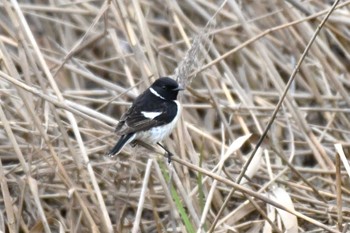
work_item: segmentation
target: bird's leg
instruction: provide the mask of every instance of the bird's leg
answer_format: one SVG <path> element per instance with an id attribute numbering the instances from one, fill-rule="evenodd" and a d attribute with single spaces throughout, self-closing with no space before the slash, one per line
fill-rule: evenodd
<path id="1" fill-rule="evenodd" d="M 159 142 L 156 144 L 163 148 L 166 152 L 167 154 L 168 162 L 170 165 L 171 161 L 171 158 L 173 155 L 170 151 L 161 144 Z"/>
<path id="2" fill-rule="evenodd" d="M 135 147 L 137 145 L 137 141 L 135 140 L 134 140 L 130 142 L 131 147 Z"/>

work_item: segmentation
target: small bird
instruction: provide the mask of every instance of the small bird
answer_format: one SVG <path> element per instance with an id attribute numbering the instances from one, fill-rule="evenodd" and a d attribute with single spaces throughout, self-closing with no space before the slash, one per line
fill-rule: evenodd
<path id="1" fill-rule="evenodd" d="M 132 105 L 122 117 L 116 127 L 115 132 L 120 135 L 120 139 L 108 154 L 110 156 L 116 155 L 122 150 L 124 146 L 137 140 L 140 140 L 147 143 L 160 145 L 168 154 L 168 161 L 170 164 L 171 158 L 171 153 L 159 143 L 161 141 L 171 133 L 177 122 L 181 113 L 181 104 L 176 100 L 179 91 L 184 90 L 176 81 L 168 77 L 162 77 L 158 79 L 147 89 L 135 99 Z"/>

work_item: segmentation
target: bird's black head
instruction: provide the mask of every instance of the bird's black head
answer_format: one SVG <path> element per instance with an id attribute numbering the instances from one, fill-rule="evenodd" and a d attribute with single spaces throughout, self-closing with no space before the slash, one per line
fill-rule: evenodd
<path id="1" fill-rule="evenodd" d="M 158 95 L 160 95 L 158 97 L 168 100 L 176 100 L 178 93 L 181 90 L 183 90 L 183 88 L 179 86 L 179 84 L 174 80 L 168 77 L 162 77 L 158 79 L 151 85 L 150 90 L 153 94 Z"/>

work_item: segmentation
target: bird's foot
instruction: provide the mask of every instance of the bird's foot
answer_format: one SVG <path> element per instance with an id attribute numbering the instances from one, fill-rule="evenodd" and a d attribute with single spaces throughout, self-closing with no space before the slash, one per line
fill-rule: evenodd
<path id="1" fill-rule="evenodd" d="M 168 164 L 170 164 L 172 160 L 171 159 L 171 158 L 173 155 L 168 149 L 158 142 L 157 144 L 165 150 L 167 158 L 168 158 Z"/>
<path id="2" fill-rule="evenodd" d="M 168 164 L 170 164 L 172 160 L 171 158 L 173 155 L 171 152 L 167 151 L 166 152 L 167 154 Z"/>
<path id="3" fill-rule="evenodd" d="M 130 143 L 131 147 L 133 147 L 133 148 L 137 145 L 137 141 L 135 140 L 131 142 Z"/>

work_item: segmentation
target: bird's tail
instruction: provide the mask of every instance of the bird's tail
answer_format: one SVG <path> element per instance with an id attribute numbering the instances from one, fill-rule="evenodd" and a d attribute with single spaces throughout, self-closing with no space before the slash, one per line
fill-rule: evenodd
<path id="1" fill-rule="evenodd" d="M 131 134 L 122 135 L 119 140 L 113 148 L 108 154 L 108 156 L 112 156 L 118 154 L 123 148 L 123 147 L 129 143 L 134 140 L 135 136 L 135 133 L 129 133 Z"/>

